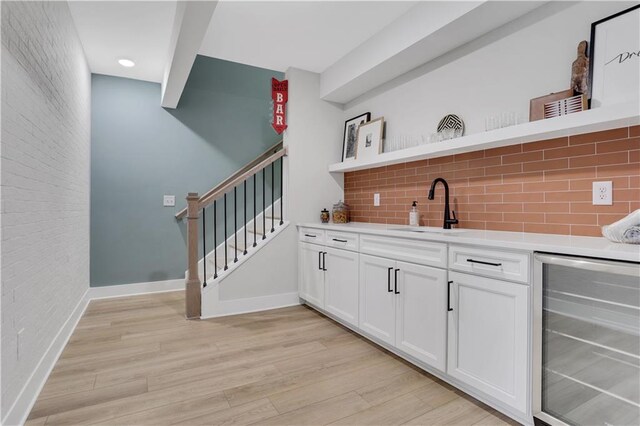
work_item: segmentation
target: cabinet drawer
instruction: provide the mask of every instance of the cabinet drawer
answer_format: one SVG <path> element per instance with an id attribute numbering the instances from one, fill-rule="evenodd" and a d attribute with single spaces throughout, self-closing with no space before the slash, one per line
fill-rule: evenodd
<path id="1" fill-rule="evenodd" d="M 446 268 L 447 264 L 447 253 L 446 244 L 415 240 L 373 236 L 365 235 L 360 235 L 360 252 L 362 253 L 384 257 L 412 263 L 421 264 L 438 267 Z"/>
<path id="2" fill-rule="evenodd" d="M 299 240 L 311 243 L 324 244 L 325 240 L 325 232 L 326 231 L 312 228 L 299 228 Z"/>
<path id="3" fill-rule="evenodd" d="M 450 269 L 463 272 L 497 278 L 524 283 L 529 283 L 530 256 L 525 253 L 517 253 L 460 246 L 450 246 L 449 251 L 449 261 Z"/>
<path id="4" fill-rule="evenodd" d="M 358 234 L 352 233 L 347 233 L 336 231 L 331 231 L 327 230 L 325 235 L 326 239 L 326 245 L 334 247 L 348 250 L 357 251 L 359 246 L 358 242 L 359 242 Z"/>

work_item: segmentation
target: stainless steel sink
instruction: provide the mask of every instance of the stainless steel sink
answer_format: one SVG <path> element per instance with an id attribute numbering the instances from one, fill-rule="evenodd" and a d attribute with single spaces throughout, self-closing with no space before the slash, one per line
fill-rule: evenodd
<path id="1" fill-rule="evenodd" d="M 420 233 L 424 233 L 445 234 L 453 234 L 465 232 L 465 230 L 461 229 L 446 229 L 435 227 L 426 227 L 420 226 L 422 227 L 408 227 L 388 228 L 388 230 L 393 231 L 398 231 Z"/>

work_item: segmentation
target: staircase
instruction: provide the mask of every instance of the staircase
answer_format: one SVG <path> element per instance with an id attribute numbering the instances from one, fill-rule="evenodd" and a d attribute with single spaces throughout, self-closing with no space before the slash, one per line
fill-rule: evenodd
<path id="1" fill-rule="evenodd" d="M 186 273 L 186 317 L 192 319 L 200 317 L 203 292 L 213 286 L 217 286 L 260 249 L 265 246 L 289 224 L 284 221 L 283 208 L 283 199 L 284 161 L 287 151 L 281 141 L 201 197 L 196 193 L 189 193 L 187 197 L 187 207 L 175 215 L 177 220 L 187 219 L 187 234 L 188 266 Z"/>
<path id="2" fill-rule="evenodd" d="M 281 199 L 276 199 L 273 208 L 269 205 L 264 212 L 258 213 L 255 220 L 249 220 L 246 225 L 247 230 L 245 239 L 244 225 L 235 232 L 228 236 L 227 240 L 217 245 L 214 250 L 209 251 L 206 256 L 206 266 L 203 256 L 198 262 L 198 274 L 203 284 L 203 289 L 209 285 L 218 283 L 239 266 L 250 256 L 264 245 L 284 227 L 285 223 L 282 219 L 279 209 L 281 204 Z"/>

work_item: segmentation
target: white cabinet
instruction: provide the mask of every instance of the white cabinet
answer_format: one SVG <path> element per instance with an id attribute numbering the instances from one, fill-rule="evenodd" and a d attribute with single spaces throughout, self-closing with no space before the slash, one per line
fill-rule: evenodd
<path id="1" fill-rule="evenodd" d="M 528 343 L 528 312 L 529 286 L 455 272 L 450 272 L 449 277 L 451 284 L 448 345 L 448 374 L 465 383 L 524 413 L 527 413 Z"/>
<path id="2" fill-rule="evenodd" d="M 447 292 L 446 271 L 434 268 L 365 255 L 361 255 L 360 264 L 360 317 L 359 326 L 365 332 L 389 344 L 434 367 L 444 371 L 446 363 L 446 330 L 447 311 L 446 302 Z"/>
<path id="3" fill-rule="evenodd" d="M 475 392 L 491 404 L 521 420 L 530 418 L 529 387 L 530 366 L 529 343 L 530 253 L 434 242 L 346 232 L 339 230 L 305 228 L 300 235 L 300 297 L 308 303 L 359 331 L 371 339 L 387 345 L 401 355 L 443 372 L 442 376 L 455 382 L 461 389 Z"/>
<path id="4" fill-rule="evenodd" d="M 310 304 L 318 308 L 323 309 L 350 324 L 357 326 L 358 320 L 358 253 L 304 242 L 299 242 L 299 296 Z"/>
<path id="5" fill-rule="evenodd" d="M 360 296 L 359 301 L 360 309 L 359 326 L 361 330 L 391 345 L 395 345 L 395 316 L 396 302 L 393 287 L 396 261 L 360 254 Z"/>
<path id="6" fill-rule="evenodd" d="M 447 299 L 447 274 L 445 270 L 401 262 L 397 262 L 398 274 L 396 320 L 396 335 L 395 339 L 397 348 L 434 367 L 444 371 L 446 367 Z"/>
<path id="7" fill-rule="evenodd" d="M 299 293 L 301 298 L 313 305 L 322 309 L 324 308 L 324 272 L 322 267 L 323 259 L 324 247 L 318 245 L 301 242 L 299 245 Z"/>
<path id="8" fill-rule="evenodd" d="M 324 308 L 328 312 L 352 325 L 357 326 L 358 322 L 358 297 L 359 299 L 358 288 L 359 281 L 358 272 L 358 261 L 359 257 L 358 253 L 329 247 L 325 247 L 325 298 Z"/>

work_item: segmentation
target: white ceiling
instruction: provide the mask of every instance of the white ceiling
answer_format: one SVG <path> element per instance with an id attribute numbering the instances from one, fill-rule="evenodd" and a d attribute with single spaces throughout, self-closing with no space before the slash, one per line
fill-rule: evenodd
<path id="1" fill-rule="evenodd" d="M 314 72 L 321 72 L 404 13 L 417 2 L 391 1 L 259 1 L 255 2 L 233 1 L 223 1 L 218 4 L 200 50 L 200 54 L 227 60 L 275 70 L 284 71 L 290 66 Z"/>
<path id="2" fill-rule="evenodd" d="M 70 1 L 69 6 L 77 28 L 92 73 L 111 75 L 156 82 L 162 81 L 168 54 L 176 6 L 176 1 Z M 132 59 L 137 64 L 132 68 L 125 68 L 117 63 L 120 58 Z"/>
<path id="3" fill-rule="evenodd" d="M 418 2 L 412 1 L 249 1 L 226 0 L 218 3 L 199 51 L 203 55 L 281 71 L 291 66 L 320 73 L 402 15 Z M 70 1 L 69 5 L 92 72 L 157 82 L 162 81 L 169 54 L 170 42 L 176 10 L 176 0 L 144 1 Z M 117 63 L 120 58 L 132 59 L 137 65 L 126 69 Z"/>

